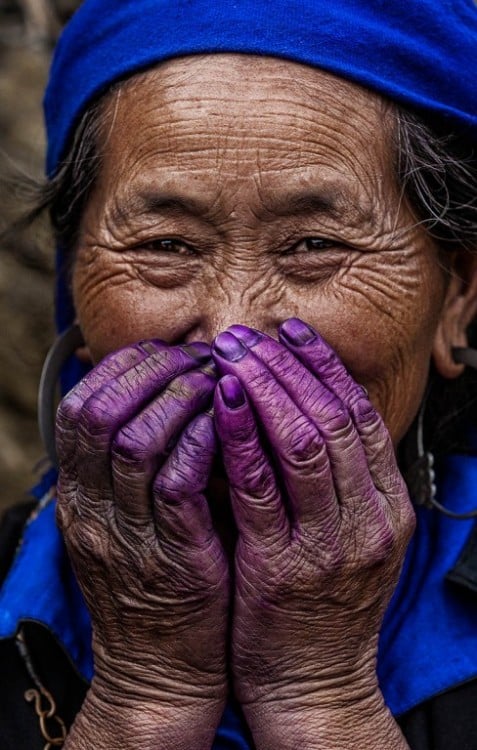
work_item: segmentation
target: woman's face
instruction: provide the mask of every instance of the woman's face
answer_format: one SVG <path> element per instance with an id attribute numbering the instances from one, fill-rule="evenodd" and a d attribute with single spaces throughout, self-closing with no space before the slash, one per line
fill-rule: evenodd
<path id="1" fill-rule="evenodd" d="M 85 213 L 73 275 L 74 297 L 79 321 L 94 361 L 130 342 L 155 337 L 172 343 L 197 340 L 208 341 L 233 322 L 246 324 L 275 336 L 278 323 L 291 316 L 299 316 L 314 326 L 331 343 L 381 413 L 397 445 L 416 413 L 425 386 L 431 353 L 446 289 L 445 274 L 439 265 L 437 248 L 413 219 L 393 175 L 392 118 L 382 99 L 328 74 L 290 62 L 249 56 L 219 55 L 176 59 L 130 81 L 108 105 L 102 147 L 105 161 Z"/>

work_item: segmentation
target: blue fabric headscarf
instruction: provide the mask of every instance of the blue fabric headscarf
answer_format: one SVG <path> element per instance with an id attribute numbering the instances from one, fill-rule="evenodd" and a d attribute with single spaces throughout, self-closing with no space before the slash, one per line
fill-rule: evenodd
<path id="1" fill-rule="evenodd" d="M 275 56 L 320 68 L 367 87 L 400 104 L 422 111 L 425 115 L 442 119 L 477 143 L 477 4 L 469 0 L 85 0 L 65 30 L 56 48 L 44 104 L 48 143 L 47 173 L 53 175 L 66 154 L 79 118 L 87 106 L 114 82 L 168 59 L 191 54 L 230 52 Z M 58 254 L 57 324 L 60 331 L 72 323 L 74 312 L 64 275 L 61 249 Z M 63 386 L 66 391 L 83 372 L 73 361 L 65 372 Z"/>
<path id="2" fill-rule="evenodd" d="M 45 101 L 48 136 L 48 172 L 52 174 L 64 154 L 77 119 L 90 101 L 116 80 L 170 58 L 197 53 L 232 52 L 277 56 L 321 68 L 374 90 L 399 103 L 423 110 L 429 115 L 444 116 L 477 140 L 477 6 L 469 0 L 121 0 L 86 0 L 68 25 L 57 47 Z"/>
<path id="3" fill-rule="evenodd" d="M 52 176 L 67 153 L 78 119 L 90 103 L 116 81 L 165 60 L 190 54 L 232 52 L 275 56 L 317 67 L 362 85 L 402 105 L 417 109 L 427 116 L 447 120 L 449 126 L 477 143 L 477 7 L 473 0 L 85 0 L 58 43 L 45 100 L 48 143 L 47 172 Z M 396 715 L 455 684 L 477 677 L 477 600 L 468 602 L 444 580 L 447 572 L 455 563 L 472 527 L 472 521 L 456 522 L 422 509 L 418 515 L 418 530 L 410 546 L 399 585 L 386 616 L 381 635 L 378 665 L 381 684 L 388 705 Z M 47 624 L 69 651 L 82 673 L 90 678 L 92 667 L 88 617 L 76 587 L 64 573 L 67 564 L 61 539 L 55 527 L 51 494 L 45 485 L 44 509 L 31 520 L 13 567 L 0 594 L 0 637 L 13 636 L 20 620 L 33 619 Z M 448 460 L 438 499 L 456 512 L 468 511 L 475 506 L 477 459 L 456 456 Z M 233 707 L 228 707 L 214 748 L 249 748 L 245 729 Z M 59 275 L 57 306 L 59 329 L 68 326 L 75 314 L 64 277 Z M 79 373 L 69 369 L 67 387 L 72 385 Z"/>

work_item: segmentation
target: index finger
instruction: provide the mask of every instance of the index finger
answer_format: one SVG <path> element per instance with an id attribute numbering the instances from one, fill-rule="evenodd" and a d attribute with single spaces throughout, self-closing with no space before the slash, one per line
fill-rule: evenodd
<path id="1" fill-rule="evenodd" d="M 361 440 L 375 485 L 386 494 L 390 488 L 383 486 L 383 482 L 390 477 L 396 478 L 399 474 L 396 470 L 394 448 L 388 431 L 382 419 L 371 403 L 364 388 L 354 380 L 337 354 L 318 332 L 298 318 L 290 318 L 279 326 L 279 339 L 310 372 L 314 375 L 347 406 Z"/>

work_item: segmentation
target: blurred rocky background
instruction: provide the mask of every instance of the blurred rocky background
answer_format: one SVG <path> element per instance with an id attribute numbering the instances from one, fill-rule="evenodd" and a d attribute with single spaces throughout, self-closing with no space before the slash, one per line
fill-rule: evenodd
<path id="1" fill-rule="evenodd" d="M 38 479 L 44 452 L 39 440 L 36 419 L 37 388 L 43 360 L 53 338 L 52 286 L 54 253 L 47 225 L 43 222 L 27 232 L 8 237 L 0 242 L 0 509 L 23 498 L 28 489 Z M 15 180 L 15 173 L 42 179 L 44 139 L 41 104 L 51 53 L 61 27 L 80 3 L 70 0 L 0 0 L 0 233 L 26 209 L 23 192 Z"/>

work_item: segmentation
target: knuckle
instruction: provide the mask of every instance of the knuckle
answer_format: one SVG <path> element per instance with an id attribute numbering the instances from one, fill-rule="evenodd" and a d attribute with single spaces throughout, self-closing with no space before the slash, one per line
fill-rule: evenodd
<path id="1" fill-rule="evenodd" d="M 188 478 L 186 475 L 187 470 L 184 466 L 179 473 L 175 472 L 172 474 L 161 473 L 156 476 L 153 485 L 153 492 L 155 497 L 172 505 L 179 504 L 184 500 L 187 495 L 186 489 L 188 482 Z"/>
<path id="2" fill-rule="evenodd" d="M 268 396 L 276 395 L 279 392 L 280 388 L 279 384 L 274 380 L 268 370 L 260 370 L 257 372 L 253 372 L 250 376 L 249 382 L 252 389 L 264 393 Z"/>
<path id="3" fill-rule="evenodd" d="M 177 459 L 174 463 L 184 465 L 189 470 L 194 467 L 200 468 L 200 465 L 207 465 L 211 458 L 215 453 L 216 443 L 214 434 L 209 431 L 204 430 L 202 433 L 194 430 L 188 434 L 184 434 L 176 449 Z"/>
<path id="4" fill-rule="evenodd" d="M 111 449 L 112 458 L 114 462 L 118 462 L 132 464 L 143 464 L 148 458 L 150 451 L 150 446 L 151 432 L 144 424 L 145 430 L 140 430 L 136 429 L 131 424 L 127 424 L 118 431 L 113 441 Z"/>
<path id="5" fill-rule="evenodd" d="M 272 556 L 269 573 L 266 584 L 260 594 L 260 598 L 264 604 L 288 609 L 290 603 L 300 600 L 300 608 L 304 607 L 307 597 L 307 592 L 313 590 L 316 578 L 316 574 L 305 550 L 301 549 L 296 553 L 285 557 L 279 553 Z M 316 606 L 316 598 L 313 606 Z M 291 606 L 290 611 L 295 608 Z"/>
<path id="6" fill-rule="evenodd" d="M 112 406 L 111 399 L 105 394 L 101 393 L 90 398 L 86 403 L 83 408 L 81 416 L 81 431 L 87 437 L 93 439 L 104 437 L 104 435 L 109 429 L 112 419 Z"/>
<path id="7" fill-rule="evenodd" d="M 354 403 L 353 413 L 359 427 L 369 436 L 373 435 L 376 440 L 383 444 L 387 444 L 388 440 L 388 433 L 380 416 L 370 401 L 361 394 Z"/>
<path id="8" fill-rule="evenodd" d="M 378 567 L 385 567 L 389 565 L 390 561 L 396 558 L 397 553 L 400 553 L 403 548 L 401 534 L 401 530 L 396 527 L 391 518 L 391 514 L 383 509 L 381 513 L 375 515 L 373 523 L 368 525 L 367 533 L 362 537 L 359 537 L 360 541 L 356 546 L 356 558 L 362 568 L 367 569 Z"/>
<path id="9" fill-rule="evenodd" d="M 371 536 L 369 562 L 371 563 L 385 563 L 393 553 L 397 545 L 397 540 L 398 538 L 395 530 L 391 523 L 387 522 L 379 525 Z"/>
<path id="10" fill-rule="evenodd" d="M 398 524 L 399 522 L 400 533 L 403 543 L 407 546 L 416 528 L 416 515 L 413 507 L 409 499 L 407 498 L 401 505 Z"/>
<path id="11" fill-rule="evenodd" d="M 336 353 L 333 348 L 322 339 L 316 342 L 316 349 L 315 349 L 318 360 L 318 369 L 320 373 L 326 373 L 330 379 L 339 378 L 343 372 L 343 366 Z"/>
<path id="12" fill-rule="evenodd" d="M 78 397 L 75 392 L 71 392 L 61 400 L 57 412 L 56 418 L 57 428 L 63 431 L 69 430 L 77 425 L 80 416 L 83 403 Z"/>
<path id="13" fill-rule="evenodd" d="M 152 377 L 153 381 L 159 380 L 169 382 L 185 371 L 191 369 L 191 360 L 184 352 L 179 349 L 165 348 L 152 355 L 137 366 L 137 372 L 135 377 Z"/>
<path id="14" fill-rule="evenodd" d="M 256 450 L 258 446 L 256 431 L 252 418 L 246 418 L 238 419 L 233 425 L 233 430 L 230 429 L 230 424 L 227 420 L 223 425 L 221 420 L 216 422 L 218 434 L 225 440 L 227 453 L 237 454 L 237 458 L 248 453 L 250 449 Z"/>
<path id="15" fill-rule="evenodd" d="M 232 477 L 230 484 L 232 490 L 238 491 L 259 502 L 264 503 L 274 497 L 276 492 L 275 484 L 271 482 L 270 469 L 262 462 L 253 464 L 244 475 L 238 478 Z"/>
<path id="16" fill-rule="evenodd" d="M 216 383 L 215 379 L 211 376 L 199 370 L 196 370 L 178 375 L 169 385 L 169 389 L 178 399 L 188 401 L 199 393 L 207 394 L 212 392 Z"/>
<path id="17" fill-rule="evenodd" d="M 308 429 L 304 431 L 296 430 L 290 438 L 288 450 L 286 454 L 286 459 L 289 466 L 299 471 L 308 475 L 319 474 L 328 469 L 328 462 L 326 448 L 324 443 L 320 435 L 317 431 Z"/>
<path id="18" fill-rule="evenodd" d="M 326 415 L 324 420 L 328 431 L 333 434 L 334 439 L 338 439 L 348 437 L 353 430 L 353 426 L 348 413 L 342 403 L 335 404 Z"/>
<path id="19" fill-rule="evenodd" d="M 350 560 L 353 561 L 356 556 L 353 550 L 353 544 L 345 545 L 339 535 L 331 535 L 332 542 L 329 538 L 323 538 L 322 549 L 322 553 L 320 557 L 320 568 L 324 576 L 329 575 L 341 577 L 340 576 L 346 574 L 350 565 Z M 311 545 L 312 541 L 310 538 L 309 543 L 311 549 L 316 546 L 318 541 L 315 538 L 313 547 Z"/>

